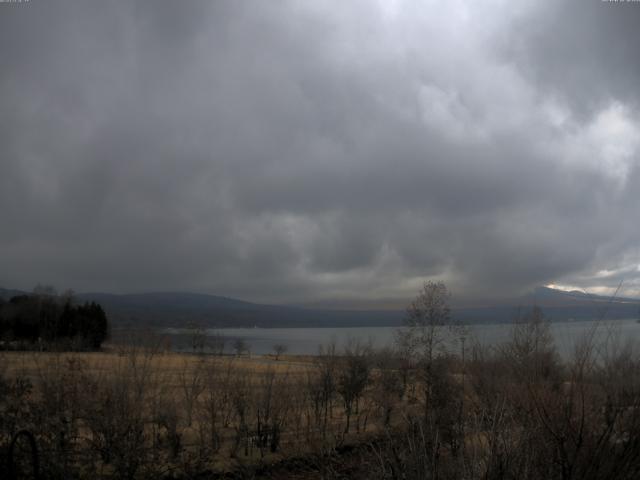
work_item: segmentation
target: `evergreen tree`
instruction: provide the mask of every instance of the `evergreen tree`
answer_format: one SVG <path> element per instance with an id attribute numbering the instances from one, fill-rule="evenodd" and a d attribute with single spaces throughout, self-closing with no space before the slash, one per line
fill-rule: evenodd
<path id="1" fill-rule="evenodd" d="M 94 302 L 77 305 L 73 305 L 73 295 L 67 294 L 58 297 L 51 288 L 38 287 L 33 294 L 13 296 L 8 302 L 1 301 L 0 306 L 0 338 L 23 341 L 34 343 L 40 339 L 51 344 L 58 344 L 70 341 L 84 349 L 99 349 L 101 345 L 108 336 L 109 326 L 107 317 L 102 307 Z"/>

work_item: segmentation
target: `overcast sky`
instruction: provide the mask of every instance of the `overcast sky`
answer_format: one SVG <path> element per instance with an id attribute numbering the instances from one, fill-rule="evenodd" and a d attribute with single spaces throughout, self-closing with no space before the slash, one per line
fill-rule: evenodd
<path id="1" fill-rule="evenodd" d="M 576 286 L 599 294 L 622 283 L 625 295 L 640 295 L 640 3 L 581 1 L 372 1 L 252 1 L 248 0 L 58 1 L 32 0 L 26 3 L 0 3 L 0 286 L 30 289 L 38 282 L 81 291 L 138 292 L 156 290 L 198 291 L 266 302 L 308 302 L 347 299 L 401 303 L 415 294 L 423 280 L 443 279 L 456 297 L 517 295 L 538 285 Z"/>

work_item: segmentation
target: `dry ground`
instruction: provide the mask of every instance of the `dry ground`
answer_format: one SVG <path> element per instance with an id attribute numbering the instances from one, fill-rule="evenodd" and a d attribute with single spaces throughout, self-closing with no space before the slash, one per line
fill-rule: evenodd
<path id="1" fill-rule="evenodd" d="M 94 401 L 91 392 L 103 385 L 102 403 L 106 392 L 118 392 L 120 388 L 130 392 L 140 388 L 144 399 L 139 405 L 143 405 L 147 439 L 157 439 L 164 452 L 171 452 L 172 442 L 177 442 L 180 454 L 172 461 L 177 464 L 185 458 L 192 459 L 199 454 L 208 434 L 207 402 L 211 395 L 216 397 L 220 410 L 216 428 L 220 444 L 217 448 L 209 446 L 209 461 L 198 467 L 220 471 L 236 470 L 239 464 L 264 463 L 268 464 L 350 443 L 361 443 L 376 432 L 379 426 L 375 419 L 377 412 L 371 395 L 362 401 L 357 415 L 352 420 L 352 432 L 344 435 L 344 409 L 337 394 L 330 404 L 327 431 L 321 434 L 307 390 L 308 379 L 317 371 L 316 357 L 283 355 L 277 360 L 272 355 L 256 356 L 219 356 L 166 352 L 155 349 L 127 348 L 111 345 L 98 352 L 0 352 L 0 375 L 6 379 L 27 378 L 33 386 L 32 398 L 45 403 L 52 391 L 54 397 L 80 393 L 76 402 L 83 405 Z M 271 452 L 267 445 L 260 448 L 252 437 L 256 422 L 257 409 L 264 407 L 264 401 L 273 402 L 271 415 L 283 415 L 280 444 L 276 453 Z M 249 393 L 245 396 L 249 433 L 239 442 L 237 394 L 242 387 Z M 84 420 L 80 420 L 80 438 L 94 438 Z M 277 379 L 271 388 L 266 381 L 271 375 Z M 158 416 L 166 417 L 163 424 L 157 421 Z M 223 415 L 229 415 L 230 420 L 227 424 Z M 272 398 L 266 400 L 267 391 Z"/>
<path id="2" fill-rule="evenodd" d="M 200 362 L 204 360 L 210 364 L 219 366 L 231 363 L 237 370 L 259 374 L 271 369 L 278 373 L 287 373 L 293 375 L 299 375 L 308 372 L 313 365 L 313 357 L 305 356 L 281 356 L 278 361 L 271 355 L 234 356 L 230 355 L 218 356 L 168 352 L 154 353 L 137 350 L 136 354 L 143 358 L 149 356 L 149 366 L 154 374 L 162 374 L 169 380 L 179 374 L 185 369 L 193 368 Z M 128 362 L 130 351 L 118 349 L 114 347 L 106 347 L 102 352 L 66 352 L 0 351 L 0 372 L 10 377 L 21 375 L 36 379 L 41 370 L 56 364 L 66 364 L 76 362 L 81 362 L 88 372 L 95 373 L 117 371 L 122 364 Z"/>

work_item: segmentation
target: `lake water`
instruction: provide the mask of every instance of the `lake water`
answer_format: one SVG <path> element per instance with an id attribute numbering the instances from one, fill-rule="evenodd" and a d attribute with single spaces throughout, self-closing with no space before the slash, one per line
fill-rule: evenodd
<path id="1" fill-rule="evenodd" d="M 361 342 L 369 342 L 375 347 L 393 346 L 398 327 L 355 327 L 353 328 L 238 328 L 210 329 L 205 332 L 212 337 L 218 335 L 225 339 L 225 353 L 232 353 L 232 345 L 235 340 L 243 339 L 249 347 L 251 353 L 260 355 L 273 353 L 274 344 L 286 345 L 288 354 L 316 354 L 320 345 L 327 345 L 334 341 L 340 350 L 351 340 L 357 340 Z M 551 323 L 551 330 L 556 346 L 562 356 L 569 356 L 574 350 L 575 344 L 595 329 L 595 340 L 600 343 L 608 341 L 610 345 L 620 346 L 628 342 L 637 342 L 640 338 L 640 323 L 634 319 L 627 320 L 612 320 L 603 322 L 585 321 Z M 468 334 L 467 347 L 477 342 L 483 345 L 499 345 L 509 338 L 512 328 L 512 324 L 465 325 Z M 190 334 L 186 330 L 168 328 L 165 332 L 171 334 L 174 340 L 173 344 L 175 350 L 188 350 Z"/>

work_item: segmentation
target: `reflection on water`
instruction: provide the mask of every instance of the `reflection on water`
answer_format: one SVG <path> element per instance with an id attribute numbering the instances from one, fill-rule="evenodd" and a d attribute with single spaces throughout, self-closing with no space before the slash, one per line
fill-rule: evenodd
<path id="1" fill-rule="evenodd" d="M 207 336 L 223 336 L 226 344 L 225 353 L 232 353 L 232 343 L 238 339 L 243 339 L 249 346 L 252 354 L 264 354 L 273 353 L 273 347 L 277 344 L 286 345 L 288 354 L 317 354 L 319 345 L 326 345 L 334 341 L 339 349 L 352 339 L 364 342 L 369 342 L 375 347 L 393 346 L 397 327 L 352 327 L 348 328 L 275 328 L 271 329 L 251 328 L 206 329 Z M 568 356 L 573 352 L 576 344 L 587 335 L 593 334 L 597 342 L 602 343 L 606 341 L 610 347 L 620 347 L 629 342 L 634 342 L 640 339 L 640 324 L 635 319 L 600 322 L 587 321 L 552 323 L 551 329 L 557 348 L 561 355 Z M 465 343 L 467 347 L 476 342 L 483 345 L 498 345 L 508 339 L 511 331 L 511 324 L 466 325 L 467 337 Z M 189 350 L 189 332 L 181 329 L 168 329 L 164 332 L 172 335 L 175 350 Z M 452 349 L 460 348 L 451 344 Z"/>

